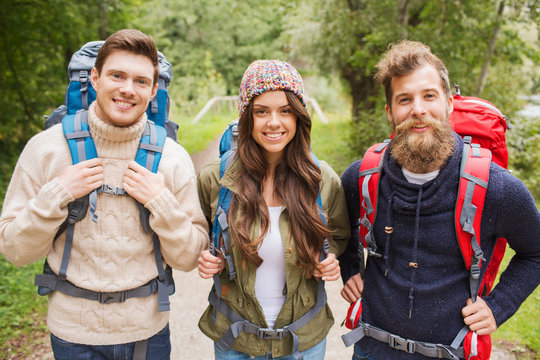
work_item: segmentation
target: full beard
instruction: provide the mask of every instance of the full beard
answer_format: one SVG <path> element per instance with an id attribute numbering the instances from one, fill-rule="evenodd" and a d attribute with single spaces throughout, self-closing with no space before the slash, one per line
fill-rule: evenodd
<path id="1" fill-rule="evenodd" d="M 418 120 L 414 118 L 409 118 L 394 128 L 394 137 L 390 144 L 390 148 L 391 154 L 402 167 L 414 173 L 426 173 L 440 169 L 447 159 L 453 154 L 455 143 L 453 132 L 448 120 L 449 113 L 444 118 L 440 120 L 430 117 L 421 118 L 422 123 L 430 128 L 433 134 L 423 133 L 417 134 L 411 133 L 410 129 L 416 124 Z"/>

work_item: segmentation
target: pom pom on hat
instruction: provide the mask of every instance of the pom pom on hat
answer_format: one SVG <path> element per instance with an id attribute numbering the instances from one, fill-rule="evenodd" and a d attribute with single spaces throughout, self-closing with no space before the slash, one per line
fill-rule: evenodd
<path id="1" fill-rule="evenodd" d="M 301 102 L 306 107 L 304 96 L 304 88 L 303 81 L 299 73 L 292 65 L 280 60 L 258 60 L 249 65 L 244 74 L 240 85 L 239 102 L 239 115 L 241 116 L 253 98 L 267 91 L 282 90 L 287 90 L 292 92 L 297 95 Z"/>

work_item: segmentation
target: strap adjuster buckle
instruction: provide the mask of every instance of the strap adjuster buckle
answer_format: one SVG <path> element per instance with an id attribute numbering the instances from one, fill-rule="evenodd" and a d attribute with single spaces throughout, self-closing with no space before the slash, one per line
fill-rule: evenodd
<path id="1" fill-rule="evenodd" d="M 393 334 L 390 334 L 389 337 L 388 342 L 391 347 L 397 350 L 405 351 L 406 352 L 411 354 L 415 352 L 416 350 L 416 344 L 414 340 L 406 339 L 403 338 Z"/>
<path id="2" fill-rule="evenodd" d="M 263 328 L 259 328 L 256 333 L 257 337 L 264 340 L 269 339 L 283 339 L 285 332 L 283 329 L 277 329 Z"/>
<path id="3" fill-rule="evenodd" d="M 122 303 L 125 302 L 126 298 L 126 291 L 121 291 L 117 292 L 99 292 L 98 295 L 98 302 L 102 304 L 118 303 Z"/>

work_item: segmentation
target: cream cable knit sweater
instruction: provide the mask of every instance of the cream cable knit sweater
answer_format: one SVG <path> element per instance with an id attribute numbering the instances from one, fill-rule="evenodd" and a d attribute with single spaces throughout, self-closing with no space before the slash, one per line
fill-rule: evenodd
<path id="1" fill-rule="evenodd" d="M 0 252 L 13 264 L 22 265 L 37 261 L 46 255 L 51 268 L 57 273 L 60 265 L 65 239 L 64 233 L 53 243 L 55 233 L 67 215 L 67 204 L 74 199 L 57 178 L 64 168 L 71 165 L 71 156 L 60 124 L 36 135 L 27 144 L 20 157 L 8 188 L 0 221 Z M 118 291 L 137 287 L 157 276 L 151 236 L 143 232 L 135 200 L 131 197 L 99 194 L 97 206 L 98 223 L 94 223 L 88 215 L 77 224 L 67 274 L 69 281 L 81 287 L 98 291 Z M 160 237 L 161 251 L 166 263 L 177 269 L 188 271 L 195 267 L 198 254 L 208 246 L 207 223 L 199 205 L 194 168 L 188 154 L 181 146 L 167 139 L 158 171 L 164 175 L 166 189 L 145 205 L 150 211 L 150 225 Z M 132 298 L 123 303 L 105 304 L 83 299 L 70 297 L 55 291 L 49 298 L 48 326 L 52 333 L 66 341 L 89 344 L 117 344 L 145 339 L 155 334 L 168 323 L 169 312 L 158 312 L 157 295 L 144 298 Z M 124 128 L 109 125 L 97 117 L 91 104 L 89 111 L 89 124 L 99 157 L 103 160 L 105 183 L 112 186 L 121 186 L 123 174 L 129 162 L 134 159 L 146 119 L 146 114 L 134 125 Z"/>

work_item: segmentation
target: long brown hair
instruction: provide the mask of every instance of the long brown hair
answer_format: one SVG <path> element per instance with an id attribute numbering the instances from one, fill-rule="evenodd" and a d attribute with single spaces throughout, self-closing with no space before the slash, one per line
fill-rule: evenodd
<path id="1" fill-rule="evenodd" d="M 322 221 L 316 201 L 321 180 L 321 170 L 311 157 L 310 142 L 311 120 L 309 114 L 296 95 L 289 91 L 285 91 L 288 102 L 297 118 L 296 134 L 286 147 L 282 161 L 275 168 L 274 190 L 281 198 L 288 211 L 291 229 L 298 255 L 297 266 L 302 269 L 305 276 L 311 276 L 315 270 L 322 245 L 325 238 L 330 238 L 330 233 Z M 262 185 L 266 175 L 267 164 L 261 146 L 257 144 L 251 135 L 253 127 L 253 99 L 240 119 L 237 155 L 241 162 L 242 170 L 239 180 L 239 192 L 234 194 L 231 201 L 230 210 L 231 217 L 230 230 L 235 242 L 247 259 L 258 266 L 263 262 L 257 251 L 265 235 L 269 229 L 269 212 L 262 194 Z M 261 232 L 255 240 L 250 238 L 249 229 L 259 214 L 261 221 Z"/>

